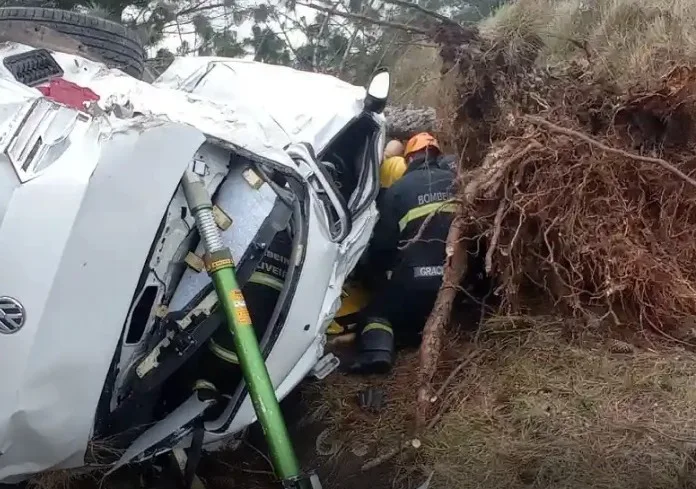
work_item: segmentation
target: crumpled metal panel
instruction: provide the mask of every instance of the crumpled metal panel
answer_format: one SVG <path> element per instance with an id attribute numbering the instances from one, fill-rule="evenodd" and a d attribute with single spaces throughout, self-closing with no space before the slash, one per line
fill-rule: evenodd
<path id="1" fill-rule="evenodd" d="M 272 189 L 265 183 L 256 189 L 246 180 L 243 174 L 248 169 L 247 165 L 237 164 L 233 161 L 227 178 L 222 184 L 213 202 L 224 211 L 232 220 L 232 225 L 226 230 L 222 232 L 223 241 L 230 249 L 236 264 L 240 261 L 244 253 L 255 237 L 257 232 L 272 209 L 277 197 Z M 189 267 L 184 274 L 169 305 L 169 310 L 179 310 L 186 306 L 205 286 L 211 282 L 210 278 L 205 270 L 198 272 Z M 196 252 L 200 257 L 203 253 L 203 247 L 200 243 Z"/>
<path id="2" fill-rule="evenodd" d="M 350 84 L 331 75 L 301 71 L 287 67 L 256 62 L 248 60 L 213 57 L 187 57 L 177 58 L 155 82 L 153 86 L 175 89 L 217 102 L 223 101 L 231 106 L 240 102 L 254 109 L 252 114 L 263 126 L 258 125 L 271 136 L 271 130 L 280 129 L 290 142 L 310 143 L 317 153 L 321 152 L 330 142 L 351 120 L 362 112 L 366 90 L 362 87 Z"/>
<path id="3" fill-rule="evenodd" d="M 102 126 L 104 139 L 93 133 L 78 140 L 40 176 L 16 188 L 13 192 L 0 228 L 0 294 L 14 297 L 26 307 L 27 319 L 21 330 L 11 335 L 3 335 L 0 345 L 0 369 L 13 375 L 6 375 L 0 385 L 0 481 L 5 482 L 44 470 L 81 466 L 92 432 L 97 405 L 142 268 L 172 195 L 204 136 L 192 127 L 143 119 L 128 121 L 110 130 Z"/>

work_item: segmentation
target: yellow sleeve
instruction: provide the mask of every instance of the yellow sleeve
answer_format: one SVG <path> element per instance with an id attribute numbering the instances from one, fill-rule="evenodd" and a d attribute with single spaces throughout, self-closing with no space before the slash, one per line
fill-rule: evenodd
<path id="1" fill-rule="evenodd" d="M 388 188 L 405 173 L 407 165 L 403 157 L 396 156 L 385 159 L 380 166 L 380 186 L 383 188 Z"/>

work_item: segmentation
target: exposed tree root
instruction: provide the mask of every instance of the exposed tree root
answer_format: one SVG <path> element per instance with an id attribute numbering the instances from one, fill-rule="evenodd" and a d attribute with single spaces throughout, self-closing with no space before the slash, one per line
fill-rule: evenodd
<path id="1" fill-rule="evenodd" d="M 687 175 L 665 160 L 660 158 L 656 158 L 638 155 L 621 149 L 613 148 L 577 131 L 559 126 L 541 118 L 533 116 L 525 116 L 526 119 L 533 123 L 544 127 L 551 131 L 579 139 L 604 151 L 635 160 L 658 165 L 682 179 L 696 188 L 696 180 Z"/>
<path id="2" fill-rule="evenodd" d="M 493 255 L 496 249 L 500 235 L 502 222 L 506 204 L 506 200 L 501 200 L 497 209 L 494 221 L 493 233 L 488 250 L 487 250 L 485 258 L 485 270 L 488 275 L 491 274 L 493 266 L 492 264 L 493 260 Z"/>
<path id="3" fill-rule="evenodd" d="M 449 322 L 452 306 L 467 266 L 466 250 L 460 243 L 465 235 L 466 222 L 463 217 L 459 216 L 453 222 L 447 237 L 446 248 L 446 259 L 442 286 L 438 294 L 433 310 L 426 323 L 423 333 L 423 337 L 420 349 L 420 366 L 418 384 L 418 395 L 416 419 L 416 425 L 417 429 L 424 427 L 430 405 L 430 400 L 433 394 L 432 389 L 432 380 L 436 371 L 442 344 L 443 331 Z"/>
<path id="4" fill-rule="evenodd" d="M 696 137 L 696 68 L 681 65 L 664 76 L 624 90 L 605 77 L 594 76 L 592 63 L 574 62 L 544 70 L 535 65 L 535 57 L 544 44 L 533 36 L 513 45 L 489 40 L 475 33 L 464 39 L 457 32 L 444 30 L 440 34 L 442 63 L 457 72 L 456 92 L 452 102 L 458 109 L 447 134 L 458 134 L 458 147 L 463 150 L 461 179 L 465 183 L 460 193 L 462 216 L 469 220 L 471 234 L 490 238 L 485 255 L 485 270 L 494 280 L 503 311 L 525 310 L 543 300 L 564 313 L 583 318 L 594 316 L 613 319 L 612 325 L 655 331 L 689 345 L 690 318 L 696 316 Z"/>
<path id="5" fill-rule="evenodd" d="M 459 139 L 453 143 L 461 152 L 459 199 L 461 207 L 448 236 L 444 282 L 423 333 L 416 405 L 416 429 L 426 429 L 433 394 L 432 383 L 442 344 L 443 329 L 448 322 L 457 288 L 466 270 L 466 247 L 461 243 L 484 236 L 489 239 L 484 261 L 485 272 L 495 280 L 503 311 L 525 310 L 545 299 L 560 313 L 583 318 L 593 317 L 614 318 L 612 325 L 631 326 L 641 331 L 652 329 L 684 343 L 679 337 L 694 326 L 690 318 L 696 317 L 696 179 L 691 176 L 696 170 L 696 68 L 681 67 L 651 84 L 623 92 L 605 79 L 594 78 L 587 63 L 554 68 L 554 73 L 537 69 L 533 62 L 543 43 L 534 36 L 514 46 L 489 42 L 473 30 L 466 34 L 443 28 L 438 35 L 444 67 L 457 73 L 454 120 L 447 132 Z"/>
<path id="6" fill-rule="evenodd" d="M 493 149 L 481 166 L 481 171 L 473 174 L 464 189 L 464 200 L 470 204 L 479 198 L 494 198 L 505 176 L 513 165 L 524 160 L 532 150 L 543 148 L 537 140 L 532 140 L 523 149 L 518 151 L 519 144 L 512 142 L 499 148 Z"/>

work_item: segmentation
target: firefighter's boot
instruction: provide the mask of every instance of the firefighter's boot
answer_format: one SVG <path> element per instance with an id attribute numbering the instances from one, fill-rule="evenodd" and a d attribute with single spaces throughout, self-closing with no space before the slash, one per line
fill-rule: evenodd
<path id="1" fill-rule="evenodd" d="M 389 322 L 383 319 L 373 318 L 367 322 L 360 335 L 358 356 L 355 363 L 351 367 L 351 372 L 358 374 L 371 374 L 375 373 L 382 374 L 388 373 L 392 367 L 394 359 L 394 351 L 395 347 L 393 330 Z"/>

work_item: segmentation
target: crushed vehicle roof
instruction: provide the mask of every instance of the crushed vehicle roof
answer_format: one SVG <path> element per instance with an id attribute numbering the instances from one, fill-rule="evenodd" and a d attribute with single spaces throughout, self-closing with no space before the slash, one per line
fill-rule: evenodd
<path id="1" fill-rule="evenodd" d="M 108 110 L 118 105 L 131 106 L 133 111 L 191 125 L 210 137 L 265 158 L 289 164 L 289 158 L 282 149 L 292 142 L 306 142 L 311 144 L 319 154 L 349 122 L 362 113 L 365 89 L 348 83 L 329 75 L 301 71 L 286 67 L 245 60 L 214 57 L 180 57 L 152 84 L 132 78 L 118 70 L 108 68 L 101 64 L 71 54 L 51 52 L 64 71 L 63 78 L 84 87 L 88 87 L 100 96 L 99 106 Z M 38 90 L 21 85 L 4 66 L 0 66 L 0 77 L 16 86 L 14 96 L 7 94 L 3 99 L 18 97 L 18 89 L 25 97 L 32 92 L 41 97 Z M 13 43 L 0 44 L 0 57 L 33 50 L 30 46 Z"/>
<path id="2" fill-rule="evenodd" d="M 209 136 L 268 159 L 289 164 L 289 157 L 282 149 L 292 142 L 306 142 L 311 144 L 319 154 L 338 132 L 362 112 L 366 90 L 328 75 L 298 71 L 290 68 L 250 61 L 211 57 L 177 58 L 166 72 L 152 84 L 137 80 L 117 70 L 107 68 L 102 64 L 64 53 L 52 53 L 65 71 L 63 78 L 91 89 L 100 96 L 99 106 L 108 109 L 117 105 L 132 106 L 134 111 L 191 125 Z M 23 52 L 32 48 L 20 46 Z M 16 44 L 12 54 L 19 51 Z"/>
<path id="3" fill-rule="evenodd" d="M 244 104 L 266 111 L 292 142 L 310 142 L 319 153 L 348 122 L 362 112 L 366 89 L 348 83 L 329 75 L 300 71 L 285 66 L 271 65 L 247 60 L 210 57 L 180 57 L 154 82 L 156 86 L 178 89 L 224 103 L 238 95 L 242 95 Z"/>

